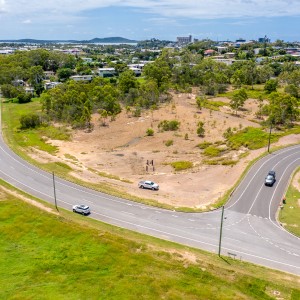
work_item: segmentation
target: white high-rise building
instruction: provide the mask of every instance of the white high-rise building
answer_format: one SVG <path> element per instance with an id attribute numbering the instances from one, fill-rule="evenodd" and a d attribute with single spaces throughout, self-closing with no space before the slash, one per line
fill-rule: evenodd
<path id="1" fill-rule="evenodd" d="M 180 44 L 188 44 L 192 42 L 192 36 L 190 35 L 187 37 L 177 37 L 177 43 Z"/>

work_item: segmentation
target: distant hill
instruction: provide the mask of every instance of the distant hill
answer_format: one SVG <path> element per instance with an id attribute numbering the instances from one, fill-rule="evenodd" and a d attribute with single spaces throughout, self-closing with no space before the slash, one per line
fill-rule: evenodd
<path id="1" fill-rule="evenodd" d="M 122 37 L 109 37 L 105 38 L 96 38 L 89 40 L 45 40 L 29 39 L 9 40 L 0 40 L 0 43 L 26 43 L 37 44 L 58 43 L 78 43 L 82 44 L 91 43 L 117 43 L 121 44 L 130 43 L 138 43 L 138 41 L 134 40 L 127 39 Z"/>
<path id="2" fill-rule="evenodd" d="M 110 37 L 106 38 L 95 38 L 87 42 L 92 43 L 136 43 L 139 41 L 127 39 L 122 37 Z"/>

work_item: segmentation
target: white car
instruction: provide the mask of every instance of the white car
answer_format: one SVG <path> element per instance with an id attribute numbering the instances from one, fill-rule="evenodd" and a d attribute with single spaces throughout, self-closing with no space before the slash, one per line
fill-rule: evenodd
<path id="1" fill-rule="evenodd" d="M 83 215 L 87 215 L 90 214 L 90 210 L 89 206 L 87 206 L 82 204 L 80 205 L 75 205 L 72 207 L 73 211 L 74 212 L 79 213 Z"/>
<path id="2" fill-rule="evenodd" d="M 138 183 L 138 187 L 144 189 L 144 188 L 154 190 L 159 190 L 159 185 L 152 181 L 147 180 L 145 181 L 141 181 Z"/>

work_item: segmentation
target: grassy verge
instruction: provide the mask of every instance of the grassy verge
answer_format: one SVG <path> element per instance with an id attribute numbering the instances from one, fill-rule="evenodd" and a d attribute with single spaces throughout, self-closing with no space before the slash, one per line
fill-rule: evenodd
<path id="1" fill-rule="evenodd" d="M 288 189 L 286 195 L 286 204 L 284 204 L 283 209 L 280 210 L 279 216 L 279 220 L 282 225 L 290 232 L 300 237 L 300 226 L 299 222 L 300 208 L 300 191 L 298 190 L 291 184 Z M 300 168 L 294 173 L 300 172 Z"/>
<path id="2" fill-rule="evenodd" d="M 124 229 L 118 228 L 61 210 L 60 215 L 50 214 L 26 203 L 4 191 L 0 189 L 0 264 L 0 299 L 215 299 L 275 299 L 275 293 L 279 294 L 282 299 L 295 300 L 300 296 L 299 277 L 264 268 L 228 258 L 222 260 L 215 255 L 135 233 Z"/>
<path id="3" fill-rule="evenodd" d="M 20 125 L 19 120 L 21 116 L 28 114 L 28 112 L 41 113 L 40 108 L 41 107 L 40 102 L 35 98 L 34 101 L 25 104 L 7 103 L 3 103 L 2 106 L 3 113 L 2 114 L 3 129 L 4 137 L 6 141 L 15 152 L 19 155 L 23 157 L 27 157 L 24 149 L 27 148 L 33 147 L 39 150 L 44 151 L 54 156 L 58 148 L 46 142 L 49 138 L 54 139 L 65 140 L 70 138 L 70 135 L 66 129 L 67 128 L 57 128 L 53 126 L 42 126 L 36 129 L 20 130 Z"/>

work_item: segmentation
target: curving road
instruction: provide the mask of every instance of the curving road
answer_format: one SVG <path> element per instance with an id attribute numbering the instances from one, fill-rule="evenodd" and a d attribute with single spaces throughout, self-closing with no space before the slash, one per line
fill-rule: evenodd
<path id="1" fill-rule="evenodd" d="M 300 275 L 300 239 L 288 233 L 276 222 L 275 215 L 293 170 L 300 165 L 300 145 L 290 147 L 273 153 L 265 157 L 255 164 L 233 194 L 224 211 L 221 254 L 287 272 Z M 217 253 L 219 248 L 221 210 L 204 213 L 183 213 L 155 208 L 121 199 L 85 188 L 56 177 L 55 183 L 58 206 L 71 210 L 72 205 L 80 203 L 88 204 L 92 210 L 90 217 L 104 222 L 167 240 Z M 0 177 L 14 186 L 28 193 L 51 203 L 54 203 L 52 174 L 47 173 L 27 163 L 11 151 L 5 144 L 0 133 Z M 276 170 L 277 180 L 273 187 L 264 187 L 264 178 L 270 169 Z M 152 191 L 144 191 L 148 196 Z"/>

